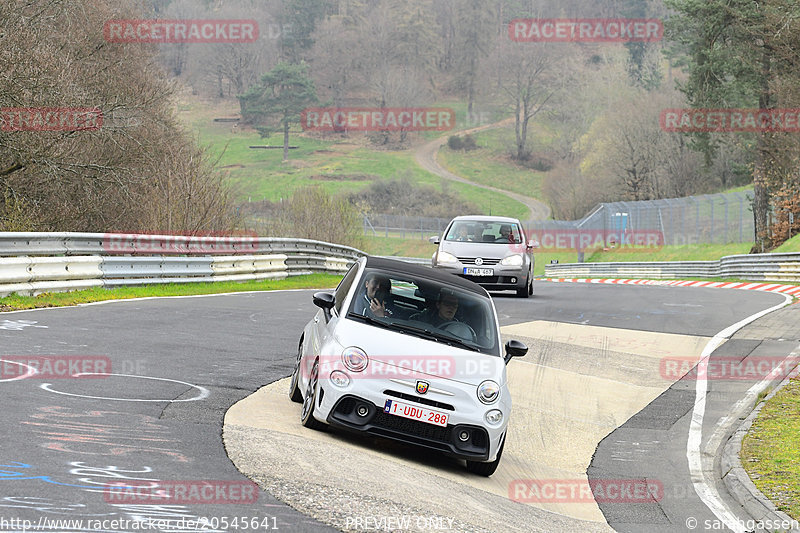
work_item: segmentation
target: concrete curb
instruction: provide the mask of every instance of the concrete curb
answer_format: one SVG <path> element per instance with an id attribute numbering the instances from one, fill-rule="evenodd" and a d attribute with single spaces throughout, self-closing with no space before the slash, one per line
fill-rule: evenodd
<path id="1" fill-rule="evenodd" d="M 723 448 L 720 465 L 722 480 L 728 492 L 754 520 L 764 522 L 792 524 L 791 529 L 780 529 L 783 531 L 800 532 L 800 526 L 796 520 L 776 508 L 772 501 L 758 490 L 743 467 L 739 457 L 743 439 L 764 406 L 792 378 L 788 375 L 775 389 L 758 404 L 736 430 Z"/>

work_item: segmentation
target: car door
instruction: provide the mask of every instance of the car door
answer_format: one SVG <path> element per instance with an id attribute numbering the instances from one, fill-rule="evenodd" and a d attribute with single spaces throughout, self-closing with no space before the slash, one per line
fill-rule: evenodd
<path id="1" fill-rule="evenodd" d="M 359 266 L 358 261 L 350 268 L 334 291 L 334 296 L 335 302 L 334 307 L 331 311 L 331 316 L 330 320 L 326 320 L 325 310 L 319 309 L 315 315 L 313 328 L 314 332 L 314 342 L 312 347 L 314 355 L 320 355 L 322 348 L 329 342 L 333 335 L 336 325 L 344 311 L 344 304 L 347 297 L 353 287 L 354 282 L 358 276 Z"/>

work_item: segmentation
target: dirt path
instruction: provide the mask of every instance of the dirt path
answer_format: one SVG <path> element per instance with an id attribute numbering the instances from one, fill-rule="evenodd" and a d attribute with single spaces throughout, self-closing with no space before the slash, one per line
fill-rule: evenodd
<path id="1" fill-rule="evenodd" d="M 551 213 L 549 206 L 537 199 L 487 185 L 477 183 L 452 173 L 440 165 L 437 159 L 437 155 L 440 148 L 447 143 L 448 135 L 436 139 L 418 147 L 414 151 L 416 161 L 424 169 L 442 178 L 467 184 L 506 195 L 524 204 L 529 208 L 530 214 L 528 222 L 538 220 L 544 220 L 549 218 Z M 496 123 L 481 126 L 458 132 L 460 134 L 471 134 L 486 130 L 505 126 L 514 122 L 513 117 Z"/>

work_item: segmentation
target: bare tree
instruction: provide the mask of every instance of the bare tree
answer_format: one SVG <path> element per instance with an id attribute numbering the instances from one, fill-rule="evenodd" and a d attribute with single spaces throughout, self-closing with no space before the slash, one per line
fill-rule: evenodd
<path id="1" fill-rule="evenodd" d="M 153 209 L 169 212 L 198 209 L 192 216 L 185 216 L 165 230 L 183 231 L 220 229 L 234 223 L 227 192 L 193 143 L 177 124 L 173 115 L 173 89 L 157 60 L 157 50 L 153 45 L 108 43 L 103 36 L 103 26 L 107 20 L 141 18 L 136 1 L 97 1 L 89 11 L 80 0 L 0 2 L 0 33 L 3 37 L 3 48 L 0 54 L 0 99 L 5 106 L 29 108 L 92 108 L 102 113 L 103 121 L 96 129 L 77 131 L 8 131 L 0 128 L 0 186 L 7 200 L 0 207 L 0 227 L 13 227 L 22 208 L 30 229 L 92 231 L 154 229 L 165 220 L 149 217 Z M 168 183 L 170 187 L 156 187 L 156 183 Z M 167 189 L 181 194 L 161 194 Z"/>
<path id="2" fill-rule="evenodd" d="M 180 8 L 181 3 L 176 5 L 176 15 L 180 15 L 183 9 L 192 16 L 225 19 L 254 19 L 259 25 L 259 39 L 253 43 L 197 43 L 189 45 L 188 56 L 186 63 L 187 78 L 205 94 L 212 95 L 220 98 L 233 97 L 243 93 L 258 80 L 259 74 L 268 70 L 277 63 L 279 56 L 279 40 L 283 31 L 291 31 L 291 28 L 284 28 L 279 25 L 275 12 L 278 8 L 274 2 L 256 2 L 248 0 L 226 3 L 210 11 L 204 9 L 194 0 L 183 0 L 189 2 L 189 8 Z"/>
<path id="3" fill-rule="evenodd" d="M 515 157 L 519 160 L 526 160 L 531 155 L 527 144 L 530 121 L 550 105 L 559 92 L 565 87 L 571 74 L 569 64 L 560 58 L 565 58 L 563 46 L 557 50 L 553 44 L 545 43 L 524 43 L 512 42 L 507 35 L 501 35 L 498 39 L 488 64 L 493 72 L 498 84 L 500 96 L 515 118 Z"/>
<path id="4" fill-rule="evenodd" d="M 313 59 L 312 70 L 315 81 L 323 99 L 329 98 L 335 107 L 343 107 L 348 97 L 363 88 L 366 77 L 361 71 L 363 56 L 362 45 L 359 28 L 348 18 L 339 16 L 325 21 L 318 27 L 312 55 Z"/>

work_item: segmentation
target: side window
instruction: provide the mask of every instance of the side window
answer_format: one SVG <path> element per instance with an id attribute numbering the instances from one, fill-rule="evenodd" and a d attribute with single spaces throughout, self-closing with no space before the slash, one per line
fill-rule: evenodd
<path id="1" fill-rule="evenodd" d="M 358 272 L 358 262 L 357 264 L 352 265 L 349 271 L 345 275 L 335 290 L 335 309 L 338 315 L 340 313 L 343 303 Z"/>

